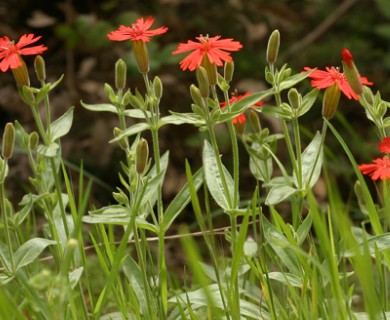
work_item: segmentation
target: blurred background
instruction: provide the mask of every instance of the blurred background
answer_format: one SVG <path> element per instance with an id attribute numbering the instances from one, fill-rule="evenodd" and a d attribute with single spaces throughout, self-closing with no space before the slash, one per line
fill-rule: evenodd
<path id="1" fill-rule="evenodd" d="M 80 106 L 80 100 L 90 104 L 107 102 L 103 89 L 105 83 L 114 84 L 114 64 L 119 57 L 125 60 L 129 67 L 128 87 L 143 91 L 143 82 L 131 53 L 131 43 L 110 42 L 105 35 L 122 25 L 130 25 L 139 17 L 153 16 L 155 20 L 153 27 L 165 26 L 169 28 L 168 33 L 155 37 L 149 45 L 151 64 L 151 78 L 157 75 L 163 80 L 164 92 L 161 108 L 165 116 L 169 110 L 191 112 L 189 86 L 195 79 L 194 73 L 181 71 L 178 63 L 184 56 L 174 56 L 170 53 L 177 48 L 177 44 L 194 38 L 200 34 L 240 40 L 244 47 L 240 52 L 234 53 L 235 73 L 231 88 L 241 93 L 267 89 L 264 77 L 266 47 L 269 35 L 275 28 L 281 32 L 281 45 L 277 67 L 287 63 L 294 72 L 300 72 L 305 67 L 341 66 L 340 50 L 346 46 L 353 53 L 360 72 L 374 82 L 373 91 L 380 90 L 384 100 L 390 100 L 390 8 L 388 0 L 163 0 L 156 1 L 128 0 L 83 1 L 65 0 L 1 0 L 0 5 L 0 36 L 6 35 L 16 40 L 23 34 L 30 33 L 44 36 L 39 42 L 50 48 L 44 54 L 49 82 L 53 82 L 64 73 L 64 81 L 51 95 L 54 117 L 60 116 L 70 106 L 76 106 L 74 123 L 69 135 L 62 140 L 64 158 L 68 160 L 69 168 L 77 168 L 82 160 L 85 168 L 94 177 L 93 197 L 90 201 L 98 207 L 112 202 L 111 193 L 119 183 L 117 174 L 120 170 L 119 161 L 124 158 L 122 152 L 116 145 L 107 143 L 112 137 L 112 130 L 118 123 L 113 114 L 89 112 Z M 195 169 L 200 166 L 202 138 L 197 129 L 190 126 L 165 126 L 161 133 L 161 148 L 170 151 L 170 162 L 165 185 L 165 196 L 168 201 L 176 194 L 185 181 L 184 162 L 187 157 Z M 361 106 L 342 97 L 340 103 L 339 116 L 332 121 L 347 141 L 358 162 L 369 162 L 377 153 L 377 137 Z M 0 75 L 0 120 L 2 129 L 6 122 L 18 120 L 28 130 L 35 130 L 30 109 L 19 100 L 11 71 Z M 353 195 L 354 173 L 345 154 L 330 133 L 327 138 L 329 162 L 328 167 L 348 200 Z M 10 184 L 16 203 L 30 187 L 26 179 L 29 174 L 26 156 L 20 155 L 12 158 Z M 300 120 L 308 136 L 321 128 L 321 101 Z M 242 151 L 242 198 L 249 197 L 256 182 L 249 172 L 247 156 Z M 225 127 L 218 133 L 222 153 L 230 153 Z M 32 85 L 34 85 L 33 58 L 26 57 L 26 62 L 31 70 Z M 298 88 L 303 94 L 309 90 L 309 81 L 305 81 Z M 326 199 L 326 191 L 320 183 L 316 194 Z M 278 131 L 277 123 L 264 121 L 271 131 Z M 229 168 L 229 156 L 224 156 L 224 161 Z M 73 174 L 77 180 L 77 169 Z M 273 101 L 265 101 L 271 106 Z"/>

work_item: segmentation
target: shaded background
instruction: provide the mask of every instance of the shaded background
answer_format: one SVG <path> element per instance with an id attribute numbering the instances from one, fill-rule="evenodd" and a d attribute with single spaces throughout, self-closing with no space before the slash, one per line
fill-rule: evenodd
<path id="1" fill-rule="evenodd" d="M 17 40 L 24 32 L 44 36 L 39 42 L 50 49 L 44 54 L 49 82 L 53 82 L 62 74 L 66 74 L 63 83 L 50 95 L 55 119 L 72 105 L 76 106 L 74 123 L 71 132 L 62 140 L 64 158 L 77 167 L 82 160 L 87 171 L 94 175 L 95 180 L 91 202 L 98 207 L 112 202 L 111 191 L 120 184 L 116 175 L 120 170 L 119 162 L 124 156 L 116 145 L 107 143 L 112 137 L 112 128 L 117 125 L 116 116 L 106 113 L 93 113 L 80 107 L 80 100 L 89 103 L 99 103 L 108 101 L 103 92 L 104 83 L 114 84 L 114 64 L 119 57 L 123 58 L 129 66 L 128 87 L 143 91 L 143 83 L 132 56 L 130 43 L 110 42 L 105 36 L 121 24 L 129 25 L 139 17 L 151 15 L 156 19 L 153 27 L 168 26 L 168 33 L 155 37 L 149 45 L 151 64 L 151 78 L 157 74 L 164 83 L 164 94 L 161 107 L 165 115 L 169 110 L 190 112 L 189 86 L 195 79 L 194 73 L 181 71 L 178 63 L 183 56 L 174 56 L 170 53 L 177 48 L 177 44 L 194 38 L 200 34 L 218 35 L 240 41 L 245 47 L 239 52 L 233 54 L 236 65 L 234 78 L 231 88 L 241 92 L 262 90 L 268 86 L 264 83 L 265 54 L 268 37 L 275 28 L 281 32 L 281 44 L 278 67 L 287 62 L 294 72 L 299 72 L 306 66 L 323 68 L 327 66 L 340 66 L 340 52 L 344 46 L 351 50 L 361 73 L 374 83 L 373 91 L 380 90 L 384 99 L 389 101 L 390 89 L 389 75 L 390 71 L 390 8 L 387 0 L 279 0 L 212 0 L 106 1 L 2 0 L 0 4 L 0 36 L 5 35 Z M 163 151 L 169 149 L 171 154 L 164 195 L 169 201 L 185 182 L 184 161 L 187 157 L 195 168 L 199 167 L 202 138 L 197 129 L 190 126 L 165 126 L 161 133 Z M 358 161 L 367 162 L 377 153 L 377 138 L 361 106 L 342 97 L 339 112 L 350 126 L 349 132 L 336 118 L 333 122 L 349 144 Z M 19 120 L 28 131 L 35 129 L 29 109 L 18 98 L 11 72 L 0 75 L 0 120 L 2 129 L 7 121 Z M 354 174 L 342 150 L 329 134 L 327 140 L 331 158 L 335 154 L 329 166 L 346 198 L 351 198 Z M 12 159 L 10 185 L 14 186 L 12 195 L 17 203 L 22 194 L 29 190 L 27 158 L 23 155 L 17 155 Z M 300 120 L 309 133 L 321 129 L 320 100 L 316 106 Z M 256 182 L 251 176 L 247 167 L 248 159 L 242 151 L 242 197 L 249 197 Z M 230 153 L 227 133 L 220 127 L 219 136 L 222 153 Z M 277 122 L 265 121 L 272 131 L 278 130 Z M 327 197 L 324 188 L 320 186 L 316 192 L 319 197 Z M 303 92 L 309 91 L 309 82 L 305 81 L 299 88 Z M 26 57 L 27 65 L 32 66 L 33 58 Z M 229 167 L 229 158 L 223 159 Z"/>

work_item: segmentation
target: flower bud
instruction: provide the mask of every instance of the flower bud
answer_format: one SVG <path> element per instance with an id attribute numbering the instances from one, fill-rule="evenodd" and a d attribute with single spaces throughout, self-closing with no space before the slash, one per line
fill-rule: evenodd
<path id="1" fill-rule="evenodd" d="M 200 90 L 193 84 L 190 87 L 190 93 L 193 100 L 195 104 L 199 106 L 200 107 L 204 108 L 205 106 Z"/>
<path id="2" fill-rule="evenodd" d="M 36 150 L 34 149 L 38 146 L 39 140 L 39 136 L 37 132 L 33 131 L 28 136 L 28 143 L 27 143 L 29 150 Z"/>
<path id="3" fill-rule="evenodd" d="M 22 64 L 20 67 L 13 69 L 11 69 L 18 88 L 23 88 L 23 86 L 30 86 L 30 81 L 28 71 L 25 63 L 23 59 L 20 56 L 20 62 L 21 60 Z"/>
<path id="4" fill-rule="evenodd" d="M 126 138 L 125 138 L 118 140 L 118 143 L 121 149 L 127 151 L 129 147 L 128 142 Z M 113 133 L 114 137 L 118 137 L 122 132 L 122 130 L 116 127 L 115 127 L 113 131 Z"/>
<path id="5" fill-rule="evenodd" d="M 343 50 L 342 48 L 342 58 L 343 70 L 348 82 L 350 85 L 352 89 L 357 95 L 361 95 L 363 91 L 363 86 L 361 83 L 360 76 L 357 68 L 354 62 L 353 57 L 349 50 L 344 48 Z"/>
<path id="6" fill-rule="evenodd" d="M 225 81 L 230 82 L 232 80 L 234 72 L 234 62 L 232 61 L 226 61 L 224 67 L 224 77 Z"/>
<path id="7" fill-rule="evenodd" d="M 268 43 L 266 55 L 267 62 L 270 64 L 274 64 L 276 62 L 278 54 L 280 43 L 280 34 L 278 30 L 274 30 L 270 36 Z"/>
<path id="8" fill-rule="evenodd" d="M 34 63 L 34 67 L 37 78 L 40 82 L 42 82 L 46 80 L 46 73 L 45 62 L 42 56 L 39 55 L 35 57 Z"/>
<path id="9" fill-rule="evenodd" d="M 136 150 L 136 170 L 138 174 L 142 174 L 147 166 L 149 154 L 149 150 L 147 141 L 143 138 L 142 137 L 138 143 Z"/>
<path id="10" fill-rule="evenodd" d="M 121 59 L 118 59 L 118 60 L 115 65 L 115 83 L 116 87 L 118 90 L 122 90 L 124 89 L 126 85 L 127 71 L 127 66 L 125 62 Z"/>
<path id="11" fill-rule="evenodd" d="M 288 99 L 292 108 L 295 109 L 299 109 L 301 106 L 302 102 L 302 98 L 300 94 L 298 93 L 297 89 L 293 88 L 291 88 L 288 93 Z"/>
<path id="12" fill-rule="evenodd" d="M 261 128 L 260 120 L 258 116 L 256 111 L 252 110 L 249 113 L 249 119 L 253 129 L 255 133 L 260 133 L 262 129 Z"/>
<path id="13" fill-rule="evenodd" d="M 15 139 L 15 129 L 13 124 L 11 123 L 7 123 L 5 127 L 5 129 L 3 135 L 2 155 L 4 159 L 8 159 L 11 158 L 13 151 Z"/>
<path id="14" fill-rule="evenodd" d="M 370 88 L 366 86 L 363 86 L 363 93 L 362 95 L 367 103 L 371 105 L 375 104 L 374 103 L 374 96 Z"/>
<path id="15" fill-rule="evenodd" d="M 335 114 L 337 110 L 339 102 L 341 92 L 339 87 L 337 83 L 334 83 L 334 84 L 326 89 L 324 95 L 322 107 L 322 116 L 326 119 L 331 119 Z"/>
<path id="16" fill-rule="evenodd" d="M 153 86 L 156 98 L 159 100 L 161 99 L 163 92 L 163 87 L 162 82 L 160 78 L 156 76 L 153 81 Z"/>
<path id="17" fill-rule="evenodd" d="M 236 131 L 239 135 L 242 135 L 244 133 L 245 129 L 245 120 L 244 122 L 238 121 L 237 122 L 233 122 L 234 127 Z"/>
<path id="18" fill-rule="evenodd" d="M 134 40 L 136 41 L 132 41 L 133 49 L 139 71 L 142 75 L 148 73 L 149 69 L 149 59 L 148 50 L 144 41 L 140 40 Z"/>
<path id="19" fill-rule="evenodd" d="M 205 98 L 209 97 L 209 84 L 207 72 L 205 68 L 201 66 L 199 66 L 196 70 L 196 75 L 199 87 L 200 93 L 203 98 Z"/>

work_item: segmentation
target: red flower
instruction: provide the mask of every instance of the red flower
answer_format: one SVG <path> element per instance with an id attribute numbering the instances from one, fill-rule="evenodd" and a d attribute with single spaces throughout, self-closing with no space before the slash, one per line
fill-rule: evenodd
<path id="1" fill-rule="evenodd" d="M 311 86 L 320 89 L 324 89 L 336 83 L 348 99 L 354 99 L 358 101 L 359 97 L 352 89 L 346 78 L 345 74 L 341 72 L 338 68 L 332 67 L 326 67 L 326 71 L 321 70 L 313 69 L 309 67 L 305 67 L 304 70 L 309 71 L 314 70 L 308 77 L 312 79 L 311 82 Z M 363 85 L 371 85 L 374 83 L 367 81 L 369 80 L 365 77 L 360 76 L 360 80 Z"/>
<path id="2" fill-rule="evenodd" d="M 383 140 L 383 141 L 378 144 L 380 152 L 385 153 L 390 153 L 390 137 L 385 137 Z"/>
<path id="3" fill-rule="evenodd" d="M 251 94 L 251 92 L 248 92 L 242 95 L 233 94 L 233 96 L 229 99 L 229 103 L 231 104 L 238 101 Z M 246 117 L 244 113 L 233 118 L 233 124 L 242 124 L 246 122 Z M 260 107 L 263 103 L 263 101 L 260 101 L 253 105 L 253 107 Z M 227 106 L 226 102 L 221 102 L 220 105 L 221 108 L 225 108 Z"/>
<path id="4" fill-rule="evenodd" d="M 27 48 L 23 48 L 39 40 L 42 36 L 38 36 L 34 38 L 34 34 L 23 34 L 19 40 L 16 44 L 12 41 L 6 36 L 0 38 L 0 60 L 2 60 L 0 63 L 0 70 L 3 72 L 7 71 L 9 68 L 14 69 L 21 67 L 23 63 L 21 59 L 21 55 L 31 55 L 40 54 L 47 50 L 47 47 L 43 45 L 35 46 Z"/>
<path id="5" fill-rule="evenodd" d="M 373 159 L 374 164 L 363 164 L 358 166 L 358 167 L 363 174 L 369 174 L 372 179 L 373 180 L 377 180 L 379 177 L 381 180 L 385 180 L 390 178 L 390 159 L 386 157 L 382 157 L 384 158 L 378 158 L 374 160 Z"/>
<path id="6" fill-rule="evenodd" d="M 342 58 L 343 61 L 349 66 L 351 66 L 351 64 L 354 60 L 352 55 L 350 51 L 348 49 L 344 48 L 343 48 L 341 52 Z"/>
<path id="7" fill-rule="evenodd" d="M 232 61 L 229 51 L 237 51 L 242 47 L 241 43 L 232 39 L 223 39 L 219 40 L 221 36 L 209 37 L 200 36 L 195 38 L 200 42 L 196 42 L 189 40 L 186 44 L 182 43 L 178 45 L 178 49 L 171 54 L 178 54 L 190 51 L 193 51 L 185 58 L 180 62 L 180 66 L 182 70 L 190 69 L 188 70 L 192 71 L 201 65 L 203 58 L 206 56 L 210 63 L 214 64 L 217 66 L 222 66 L 222 60 L 227 62 Z"/>
<path id="8" fill-rule="evenodd" d="M 127 40 L 149 42 L 151 37 L 157 35 L 167 32 L 168 28 L 166 27 L 162 27 L 152 30 L 147 30 L 153 25 L 154 19 L 150 16 L 144 21 L 142 17 L 137 19 L 135 24 L 134 22 L 130 27 L 121 25 L 118 30 L 113 31 L 106 36 L 111 40 L 116 41 L 123 41 Z"/>

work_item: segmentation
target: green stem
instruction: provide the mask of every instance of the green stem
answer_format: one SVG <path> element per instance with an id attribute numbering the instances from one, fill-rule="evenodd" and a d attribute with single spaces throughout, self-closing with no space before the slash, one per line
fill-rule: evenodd
<path id="1" fill-rule="evenodd" d="M 5 158 L 4 161 L 0 159 L 3 163 L 0 180 L 1 181 L 0 186 L 0 206 L 3 218 L 4 229 L 9 256 L 11 265 L 11 270 L 13 274 L 15 271 L 15 264 L 13 254 L 12 244 L 10 232 L 8 224 L 8 216 L 6 208 L 6 200 L 4 184 L 6 173 L 5 175 L 7 165 L 7 161 Z"/>

